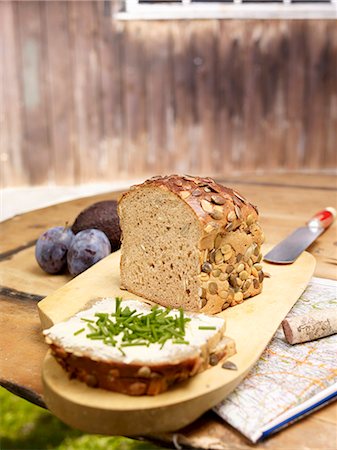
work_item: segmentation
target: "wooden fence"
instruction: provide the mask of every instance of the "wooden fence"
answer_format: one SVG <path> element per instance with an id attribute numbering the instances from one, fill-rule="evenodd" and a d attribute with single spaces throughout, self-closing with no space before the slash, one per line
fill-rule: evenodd
<path id="1" fill-rule="evenodd" d="M 276 169 L 330 169 L 336 167 L 337 95 L 337 28 L 335 22 L 318 20 L 304 21 L 212 20 L 202 21 L 120 22 L 104 14 L 104 3 L 95 1 L 79 2 L 17 2 L 1 1 L 0 7 L 0 153 L 3 186 L 55 183 L 74 184 L 159 173 L 178 172 L 209 174 Z"/>

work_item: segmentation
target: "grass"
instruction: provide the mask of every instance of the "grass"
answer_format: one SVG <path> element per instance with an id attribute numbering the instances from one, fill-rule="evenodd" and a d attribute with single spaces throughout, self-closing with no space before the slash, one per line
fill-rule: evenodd
<path id="1" fill-rule="evenodd" d="M 0 387 L 0 450 L 21 450 L 25 449 L 38 450 L 56 449 L 61 450 L 156 450 L 162 448 L 148 442 L 139 441 L 119 436 L 108 437 L 106 436 L 85 434 L 66 425 L 56 418 L 51 413 L 16 396 L 4 389 Z"/>

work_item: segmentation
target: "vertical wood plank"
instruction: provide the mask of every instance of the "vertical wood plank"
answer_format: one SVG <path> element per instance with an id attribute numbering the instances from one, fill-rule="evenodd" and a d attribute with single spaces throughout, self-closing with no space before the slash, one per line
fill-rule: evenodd
<path id="1" fill-rule="evenodd" d="M 148 117 L 146 107 L 146 80 L 149 75 L 147 71 L 146 63 L 148 45 L 145 46 L 146 40 L 146 33 L 144 37 L 144 24 L 138 22 L 127 26 L 124 36 L 124 92 L 125 122 L 124 126 L 125 140 L 125 147 L 123 153 L 123 164 L 121 168 L 124 176 L 145 172 L 146 162 L 146 155 L 148 151 L 147 128 Z"/>
<path id="2" fill-rule="evenodd" d="M 233 42 L 236 25 L 233 20 L 229 22 L 219 21 L 219 33 L 218 37 L 219 41 L 218 52 L 218 75 L 217 104 L 218 127 L 217 132 L 219 143 L 219 149 L 222 161 L 221 170 L 224 174 L 230 173 L 232 166 L 231 158 L 233 141 L 233 132 L 232 121 L 235 111 L 236 100 L 233 102 L 234 97 L 232 93 L 232 81 L 234 82 L 238 79 L 235 76 L 232 80 L 232 74 L 237 61 L 233 56 Z M 240 92 L 236 91 L 236 96 L 240 97 Z"/>
<path id="3" fill-rule="evenodd" d="M 74 112 L 76 127 L 75 143 L 76 165 L 75 173 L 77 177 L 77 181 L 81 183 L 90 182 L 100 179 L 104 168 L 104 147 L 101 146 L 101 129 L 98 103 L 100 76 L 99 71 L 97 50 L 94 43 L 97 33 L 97 23 L 95 23 L 95 17 L 92 0 L 87 2 L 72 2 L 68 4 L 71 16 L 71 38 L 73 49 L 72 53 L 74 73 Z"/>
<path id="4" fill-rule="evenodd" d="M 255 150 L 256 159 L 258 168 L 266 170 L 277 170 L 280 166 L 284 144 L 283 138 L 285 129 L 284 114 L 285 110 L 284 91 L 284 73 L 287 67 L 288 48 L 283 41 L 284 30 L 282 21 L 272 22 L 265 21 L 263 24 L 263 31 L 261 37 L 261 71 L 259 83 L 255 88 L 260 97 L 261 107 L 260 113 L 261 117 L 260 123 L 261 125 L 259 132 L 261 137 L 258 146 Z M 268 143 L 269 151 L 266 151 L 266 144 Z"/>
<path id="5" fill-rule="evenodd" d="M 15 31 L 17 28 L 17 22 L 16 7 L 15 3 L 8 1 L 0 2 L 0 44 L 1 60 L 0 69 L 0 107 L 1 111 L 0 140 L 1 183 L 3 187 L 9 187 L 22 184 L 27 183 L 27 173 L 24 172 L 21 149 L 22 141 L 21 100 L 20 84 L 19 81 L 20 73 L 18 65 L 18 54 L 17 50 L 18 42 L 18 35 Z"/>
<path id="6" fill-rule="evenodd" d="M 23 125 L 22 158 L 25 170 L 28 174 L 28 179 L 31 185 L 42 184 L 53 180 L 53 171 L 49 131 L 49 117 L 48 102 L 46 88 L 46 82 L 44 74 L 44 57 L 46 42 L 41 22 L 42 16 L 43 3 L 33 1 L 31 2 L 23 2 L 17 3 L 18 13 L 18 21 L 17 28 L 20 35 L 20 65 L 22 89 Z"/>
<path id="7" fill-rule="evenodd" d="M 326 140 L 327 144 L 323 162 L 323 167 L 327 169 L 336 169 L 337 165 L 337 154 L 336 150 L 337 144 L 337 79 L 336 75 L 337 61 L 337 28 L 335 22 L 331 22 L 327 25 L 328 31 L 328 37 L 330 49 L 329 58 L 328 62 L 329 66 L 328 70 L 329 78 L 327 82 L 326 97 L 325 101 L 328 106 L 328 113 L 326 130 L 327 136 Z"/>
<path id="8" fill-rule="evenodd" d="M 249 162 L 249 156 L 253 156 L 256 146 L 256 140 L 259 139 L 259 134 L 254 130 L 259 124 L 255 120 L 256 114 L 260 107 L 259 98 L 256 92 L 255 88 L 259 74 L 259 39 L 260 37 L 259 24 L 256 24 L 257 29 L 253 35 L 254 29 L 250 21 L 246 23 L 244 28 L 237 21 L 233 21 L 235 26 L 230 32 L 231 46 L 228 55 L 227 65 L 229 76 L 229 82 L 227 86 L 227 99 L 231 113 L 231 129 L 232 141 L 230 158 L 231 164 L 231 169 L 235 172 L 244 172 L 247 168 L 246 156 Z M 247 139 L 245 127 L 249 128 L 250 135 Z"/>
<path id="9" fill-rule="evenodd" d="M 6 113 L 5 86 L 5 79 L 6 77 L 4 67 L 5 69 L 5 64 L 0 64 L 0 188 L 4 188 L 10 179 L 11 171 L 11 166 L 9 162 L 10 153 L 9 148 L 9 136 L 8 138 L 9 130 L 8 117 Z M 6 38 L 5 33 L 6 33 L 5 22 L 7 18 L 9 3 L 0 3 L 0 61 L 5 61 L 5 52 L 6 46 L 5 42 Z"/>
<path id="10" fill-rule="evenodd" d="M 94 4 L 98 30 L 97 42 L 100 72 L 100 90 L 99 99 L 100 117 L 102 129 L 102 140 L 101 144 L 105 149 L 105 170 L 102 178 L 109 182 L 119 176 L 119 156 L 123 151 L 123 124 L 122 105 L 121 101 L 123 94 L 121 86 L 121 72 L 120 49 L 122 39 L 124 26 L 122 24 L 112 23 L 109 11 L 105 11 L 105 2 L 97 2 Z M 110 4 L 111 7 L 116 7 L 116 4 Z"/>
<path id="11" fill-rule="evenodd" d="M 73 184 L 75 171 L 74 167 L 74 163 L 72 139 L 74 133 L 73 100 L 72 90 L 73 90 L 71 63 L 70 43 L 68 31 L 68 11 L 66 3 L 52 1 L 46 3 L 45 17 L 44 17 L 47 39 L 47 59 L 45 62 L 49 92 L 50 112 L 51 110 L 50 123 L 50 133 L 53 151 L 52 156 L 52 161 L 55 173 L 54 183 L 67 184 Z"/>
<path id="12" fill-rule="evenodd" d="M 192 40 L 193 44 L 191 57 L 193 62 L 195 74 L 195 85 L 196 111 L 196 124 L 193 126 L 197 127 L 199 140 L 194 145 L 195 152 L 192 159 L 193 168 L 207 174 L 219 173 L 220 171 L 218 167 L 220 159 L 217 153 L 216 128 L 215 95 L 215 73 L 214 68 L 216 63 L 215 44 L 217 21 L 195 22 Z"/>
<path id="13" fill-rule="evenodd" d="M 186 23 L 177 22 L 172 23 L 171 29 L 172 35 L 172 53 L 174 61 L 173 76 L 174 100 L 173 99 L 174 109 L 174 150 L 172 154 L 172 160 L 174 161 L 175 171 L 179 173 L 193 172 L 192 167 L 194 154 L 190 152 L 191 148 L 191 132 L 193 129 L 194 138 L 198 140 L 197 131 L 193 125 L 193 111 L 196 109 L 193 107 L 194 95 L 194 72 L 193 63 L 189 54 L 186 50 L 190 48 L 192 36 L 192 26 L 190 22 Z"/>
<path id="14" fill-rule="evenodd" d="M 238 148 L 239 154 L 235 159 L 235 167 L 236 171 L 260 169 L 260 154 L 262 147 L 265 124 L 265 119 L 263 116 L 263 76 L 266 69 L 264 65 L 264 40 L 265 24 L 260 22 L 255 22 L 249 21 L 245 28 L 245 32 L 241 37 L 240 45 L 244 60 L 240 70 L 242 72 L 243 82 L 242 92 L 243 98 L 243 114 L 241 118 L 241 122 L 244 133 L 243 139 L 238 132 L 240 146 Z"/>
<path id="15" fill-rule="evenodd" d="M 326 91 L 330 88 L 328 80 L 336 76 L 337 65 L 335 68 L 335 75 L 329 72 L 330 46 L 326 24 L 321 21 L 309 22 L 305 24 L 307 31 L 308 60 L 307 71 L 307 103 L 304 116 L 304 123 L 306 127 L 306 146 L 304 158 L 304 164 L 306 168 L 315 169 L 313 168 L 322 167 L 326 150 L 327 140 L 327 130 L 326 126 L 329 119 L 329 111 L 327 101 L 329 95 Z"/>
<path id="16" fill-rule="evenodd" d="M 168 126 L 170 102 L 170 92 L 171 88 L 170 83 L 169 72 L 172 68 L 169 65 L 169 41 L 170 25 L 166 21 L 163 25 L 153 27 L 145 33 L 148 39 L 146 65 L 145 70 L 147 71 L 146 84 L 146 109 L 148 128 L 148 139 L 149 143 L 148 148 L 146 171 L 152 174 L 165 173 L 169 168 Z"/>
<path id="17" fill-rule="evenodd" d="M 303 123 L 303 118 L 306 101 L 305 83 L 306 57 L 306 30 L 304 21 L 298 21 L 289 24 L 289 42 L 290 40 L 287 77 L 286 106 L 286 118 L 287 124 L 286 143 L 286 147 L 282 164 L 284 168 L 293 170 L 302 168 L 302 160 L 305 149 L 305 131 Z"/>

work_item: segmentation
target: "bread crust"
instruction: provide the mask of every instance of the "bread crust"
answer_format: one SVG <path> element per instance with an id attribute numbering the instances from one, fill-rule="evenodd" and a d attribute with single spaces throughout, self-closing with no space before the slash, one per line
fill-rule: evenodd
<path id="1" fill-rule="evenodd" d="M 130 192 L 124 193 L 119 202 L 119 207 L 133 191 L 154 187 L 171 192 L 181 199 L 193 212 L 199 224 L 201 237 L 198 246 L 200 253 L 200 286 L 199 311 L 204 313 L 215 314 L 261 292 L 262 288 L 264 275 L 260 264 L 262 257 L 260 248 L 264 240 L 264 235 L 258 222 L 259 218 L 258 209 L 235 190 L 216 183 L 213 179 L 186 175 L 172 175 L 168 176 L 156 176 L 139 185 L 131 187 Z M 123 286 L 124 288 L 139 295 L 145 294 L 134 290 L 133 286 Z M 126 270 L 121 259 L 121 271 Z M 123 237 L 122 239 L 122 260 L 123 258 Z M 220 273 L 222 280 L 218 282 Z M 122 232 L 123 234 L 123 224 L 121 220 Z"/>
<path id="2" fill-rule="evenodd" d="M 156 395 L 165 391 L 172 385 L 178 382 L 183 381 L 205 370 L 216 363 L 228 358 L 236 353 L 234 340 L 225 337 L 216 347 L 211 353 L 208 351 L 203 351 L 198 357 L 186 359 L 178 363 L 167 363 L 144 365 L 132 363 L 128 364 L 116 361 L 97 361 L 86 355 L 76 355 L 69 351 L 54 343 L 50 344 L 51 352 L 58 362 L 68 373 L 70 378 L 75 378 L 86 383 L 89 387 L 101 388 L 129 395 L 139 396 L 140 395 Z"/>

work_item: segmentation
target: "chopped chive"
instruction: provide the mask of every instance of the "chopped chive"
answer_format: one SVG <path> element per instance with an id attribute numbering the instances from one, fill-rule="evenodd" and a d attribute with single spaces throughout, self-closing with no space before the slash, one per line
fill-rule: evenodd
<path id="1" fill-rule="evenodd" d="M 90 319 L 82 318 L 80 319 L 83 321 L 89 323 L 95 323 L 95 321 Z"/>
<path id="2" fill-rule="evenodd" d="M 124 343 L 120 345 L 122 346 L 121 347 L 139 346 L 145 346 L 148 344 L 146 343 Z"/>
<path id="3" fill-rule="evenodd" d="M 166 342 L 170 340 L 176 344 L 189 344 L 184 338 L 186 324 L 192 320 L 184 316 L 184 312 L 181 308 L 178 315 L 170 315 L 171 308 L 164 309 L 157 306 L 152 307 L 149 314 L 138 313 L 127 306 L 123 308 L 122 303 L 122 299 L 118 297 L 116 300 L 115 312 L 110 314 L 102 312 L 95 312 L 95 320 L 87 319 L 81 319 L 86 322 L 88 334 L 85 336 L 90 339 L 101 340 L 104 344 L 115 347 L 124 355 L 122 347 L 139 346 L 149 346 L 150 344 L 159 343 L 162 349 Z M 215 329 L 215 327 L 198 327 L 202 329 Z M 76 333 L 84 332 L 84 328 Z"/>
<path id="4" fill-rule="evenodd" d="M 214 326 L 199 326 L 198 328 L 201 330 L 214 330 L 217 328 Z"/>
<path id="5" fill-rule="evenodd" d="M 84 330 L 85 332 L 85 328 L 81 328 L 83 329 L 80 329 L 75 332 L 74 331 L 74 336 L 75 336 L 83 332 Z"/>

